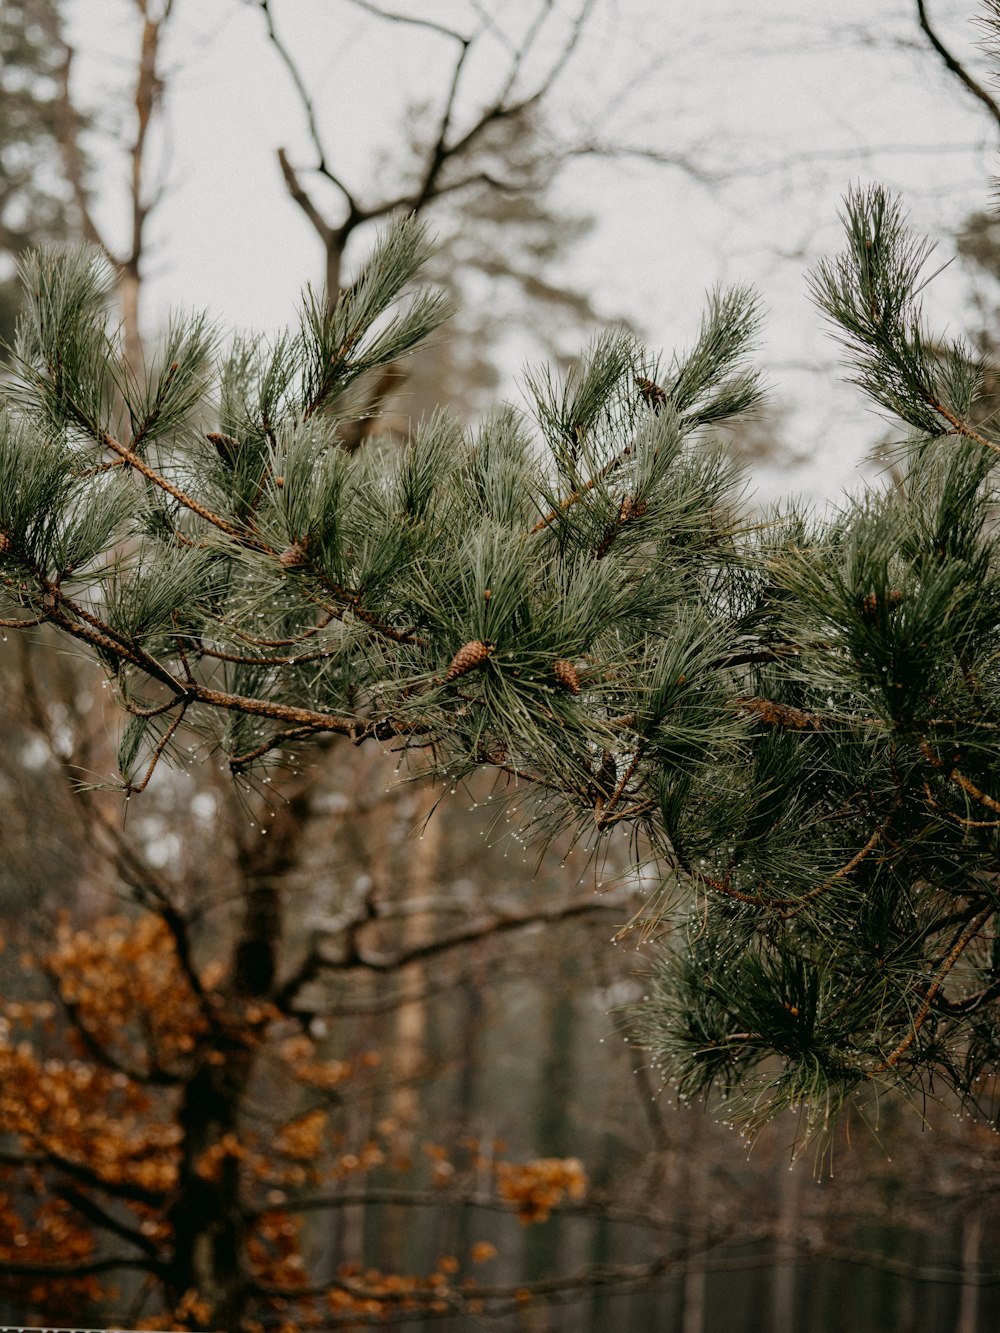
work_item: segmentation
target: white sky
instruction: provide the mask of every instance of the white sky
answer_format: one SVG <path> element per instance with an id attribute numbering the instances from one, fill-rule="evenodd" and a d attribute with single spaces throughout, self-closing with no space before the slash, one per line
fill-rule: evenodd
<path id="1" fill-rule="evenodd" d="M 917 27 L 914 0 L 597 0 L 592 25 L 551 106 L 556 127 L 597 126 L 606 137 L 690 157 L 723 179 L 705 187 L 678 169 L 638 162 L 581 161 L 561 179 L 560 194 L 570 206 L 596 214 L 600 226 L 572 258 L 571 278 L 592 293 L 602 313 L 630 318 L 657 351 L 684 343 L 697 326 L 704 291 L 719 282 L 749 281 L 761 290 L 769 316 L 762 358 L 777 399 L 789 404 L 792 443 L 813 461 L 782 479 L 781 488 L 828 496 L 853 483 L 860 460 L 882 429 L 852 388 L 837 384 L 836 352 L 805 294 L 804 274 L 817 257 L 839 247 L 838 203 L 850 181 L 878 179 L 903 193 L 916 224 L 941 240 L 940 257 L 950 254 L 950 234 L 968 212 L 988 205 L 997 139 L 988 119 L 930 55 Z M 289 320 L 302 285 L 321 278 L 319 242 L 282 185 L 274 153 L 282 144 L 302 167 L 312 159 L 303 116 L 285 72 L 266 41 L 261 16 L 240 0 L 176 0 L 167 65 L 169 85 L 168 188 L 152 226 L 146 295 L 146 324 L 154 329 L 174 306 L 206 308 L 225 324 L 274 330 Z M 315 97 L 332 164 L 362 195 L 389 159 L 408 103 L 440 97 L 451 48 L 433 35 L 370 20 L 345 0 L 272 0 L 274 14 Z M 79 91 L 112 126 L 117 93 L 129 78 L 137 34 L 134 0 L 70 0 L 71 36 L 79 51 Z M 930 15 L 955 49 L 986 77 L 974 0 L 933 0 Z M 111 142 L 102 149 L 100 220 L 112 239 L 125 240 L 125 163 Z M 961 328 L 967 283 L 951 270 L 927 298 L 934 321 Z M 386 7 L 465 27 L 474 0 L 387 0 Z M 507 393 L 516 395 L 516 369 L 531 345 L 528 330 L 510 330 Z M 532 0 L 494 0 L 488 12 L 513 25 L 535 7 Z M 490 83 L 489 52 L 470 83 L 473 94 Z"/>

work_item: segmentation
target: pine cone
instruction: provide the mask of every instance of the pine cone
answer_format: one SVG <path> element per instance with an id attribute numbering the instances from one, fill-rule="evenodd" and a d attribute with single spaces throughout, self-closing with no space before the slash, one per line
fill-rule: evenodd
<path id="1" fill-rule="evenodd" d="M 223 461 L 232 464 L 236 462 L 240 448 L 240 441 L 230 435 L 219 432 L 211 432 L 206 435 L 207 440 L 212 443 L 220 457 Z"/>
<path id="2" fill-rule="evenodd" d="M 493 650 L 493 645 L 480 640 L 471 640 L 464 645 L 456 652 L 448 668 L 444 678 L 445 682 L 451 682 L 478 667 L 489 657 Z"/>
<path id="3" fill-rule="evenodd" d="M 552 672 L 561 685 L 571 693 L 575 695 L 579 693 L 581 688 L 579 675 L 574 665 L 566 659 L 558 659 L 553 663 Z"/>
<path id="4" fill-rule="evenodd" d="M 602 751 L 601 761 L 597 769 L 595 776 L 600 789 L 610 794 L 616 786 L 618 778 L 616 758 L 612 752 L 606 749 Z"/>
<path id="5" fill-rule="evenodd" d="M 624 523 L 634 519 L 642 518 L 648 510 L 647 501 L 626 496 L 621 502 L 619 514 L 620 522 Z"/>
<path id="6" fill-rule="evenodd" d="M 286 568 L 293 568 L 302 565 L 306 560 L 306 553 L 301 545 L 294 543 L 279 554 L 279 563 Z"/>
<path id="7" fill-rule="evenodd" d="M 12 543 L 10 536 L 6 532 L 0 531 L 0 553 L 5 553 L 11 549 Z"/>
<path id="8" fill-rule="evenodd" d="M 665 391 L 654 382 L 646 378 L 637 377 L 636 383 L 645 402 L 656 411 L 666 404 L 667 398 Z"/>
<path id="9" fill-rule="evenodd" d="M 861 612 L 867 618 L 872 618 L 882 611 L 886 605 L 891 606 L 898 605 L 902 600 L 903 596 L 902 592 L 896 589 L 892 589 L 881 599 L 873 592 L 864 597 L 861 602 Z"/>

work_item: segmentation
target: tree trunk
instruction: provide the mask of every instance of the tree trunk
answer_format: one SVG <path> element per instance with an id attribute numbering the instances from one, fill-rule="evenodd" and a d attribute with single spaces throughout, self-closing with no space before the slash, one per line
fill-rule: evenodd
<path id="1" fill-rule="evenodd" d="M 128 265 L 120 271 L 119 282 L 119 294 L 121 306 L 124 355 L 129 368 L 141 383 L 145 370 L 143 352 L 139 328 L 139 304 L 141 283 L 137 265 Z"/>
<path id="2" fill-rule="evenodd" d="M 332 310 L 341 295 L 341 288 L 340 284 L 343 256 L 343 247 L 340 240 L 327 239 L 325 246 L 325 292 L 327 307 Z"/>
<path id="3" fill-rule="evenodd" d="M 796 1258 L 795 1237 L 799 1229 L 800 1211 L 800 1173 L 794 1168 L 784 1172 L 781 1178 L 780 1195 L 780 1210 L 777 1228 L 775 1260 L 772 1273 L 772 1333 L 784 1333 L 795 1328 Z"/>
<path id="4" fill-rule="evenodd" d="M 420 1096 L 418 1081 L 424 1067 L 428 1017 L 426 1000 L 416 998 L 400 1005 L 395 1018 L 393 1038 L 393 1086 L 391 1115 L 398 1122 L 405 1153 L 411 1151 L 414 1131 L 420 1117 Z M 409 840 L 405 853 L 406 862 L 405 893 L 410 902 L 429 899 L 437 893 L 442 824 L 431 816 L 436 802 L 435 790 L 429 785 L 421 792 L 416 804 L 415 823 L 420 832 Z M 413 912 L 403 916 L 400 943 L 401 948 L 420 946 L 428 939 L 434 917 L 427 912 Z M 401 988 L 419 993 L 425 981 L 425 969 L 421 963 L 415 962 L 400 970 Z"/>
<path id="5" fill-rule="evenodd" d="M 705 1178 L 705 1160 L 703 1156 L 704 1127 L 698 1116 L 688 1114 L 686 1151 L 681 1159 L 681 1178 L 678 1191 L 680 1205 L 678 1212 L 692 1235 L 707 1231 L 706 1206 L 710 1197 Z M 691 1263 L 684 1269 L 682 1283 L 682 1303 L 681 1326 L 682 1333 L 704 1333 L 707 1277 L 699 1256 L 693 1254 Z"/>
<path id="6" fill-rule="evenodd" d="M 245 1098 L 256 1070 L 259 1041 L 246 1012 L 252 1002 L 273 997 L 283 924 L 281 879 L 297 862 L 310 812 L 311 777 L 307 779 L 277 807 L 267 835 L 239 848 L 238 857 L 243 874 L 243 915 L 236 933 L 228 984 L 203 1044 L 198 1068 L 185 1087 L 178 1120 L 184 1136 L 178 1190 L 169 1216 L 173 1229 L 173 1252 L 166 1283 L 174 1303 L 193 1297 L 203 1305 L 187 1315 L 193 1327 L 239 1333 L 249 1297 L 250 1268 L 247 1253 L 249 1222 L 241 1192 L 242 1166 L 239 1151 Z"/>
<path id="7" fill-rule="evenodd" d="M 193 1294 L 208 1310 L 192 1310 L 194 1327 L 239 1333 L 247 1297 L 247 1270 L 245 1252 L 245 1225 L 241 1207 L 239 1158 L 224 1154 L 214 1168 L 209 1165 L 212 1152 L 224 1147 L 225 1136 L 236 1134 L 239 1108 L 253 1064 L 253 1053 L 246 1045 L 225 1047 L 222 1043 L 207 1052 L 205 1061 L 186 1087 L 178 1121 L 185 1136 L 178 1197 L 169 1214 L 175 1242 L 167 1282 L 174 1305 Z"/>
<path id="8" fill-rule="evenodd" d="M 961 1263 L 962 1267 L 962 1284 L 960 1288 L 959 1308 L 954 1333 L 976 1333 L 979 1313 L 979 1261 L 983 1230 L 983 1214 L 977 1211 L 963 1217 L 961 1233 L 962 1241 Z"/>

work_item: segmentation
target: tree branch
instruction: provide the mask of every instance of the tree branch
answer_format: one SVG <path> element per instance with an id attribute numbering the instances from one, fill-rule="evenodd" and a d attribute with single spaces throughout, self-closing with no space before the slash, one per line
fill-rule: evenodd
<path id="1" fill-rule="evenodd" d="M 517 1205 L 496 1195 L 474 1191 L 452 1190 L 414 1190 L 375 1187 L 370 1189 L 346 1190 L 324 1195 L 303 1196 L 278 1205 L 261 1208 L 250 1215 L 252 1219 L 277 1214 L 322 1211 L 361 1205 L 390 1205 L 416 1208 L 450 1206 L 470 1206 L 486 1210 L 509 1214 Z M 656 1231 L 676 1229 L 679 1219 L 609 1206 L 605 1199 L 595 1196 L 582 1201 L 564 1199 L 554 1206 L 553 1213 L 581 1217 L 599 1217 L 604 1220 Z"/>
<path id="2" fill-rule="evenodd" d="M 290 163 L 283 147 L 277 150 L 278 160 L 287 189 L 292 199 L 303 211 L 325 246 L 330 246 L 335 237 L 334 229 L 328 224 L 301 183 L 296 172 Z M 350 196 L 344 186 L 337 183 L 348 198 L 351 211 L 354 211 Z"/>
<path id="3" fill-rule="evenodd" d="M 167 1197 L 165 1192 L 151 1189 L 122 1180 L 110 1181 L 96 1171 L 57 1152 L 46 1144 L 44 1137 L 36 1134 L 35 1138 L 40 1154 L 44 1156 L 45 1162 L 92 1189 L 97 1189 L 114 1197 L 146 1204 L 153 1207 L 162 1207 Z"/>
<path id="4" fill-rule="evenodd" d="M 986 109 L 998 128 L 1000 128 L 1000 106 L 945 45 L 932 27 L 927 14 L 925 0 L 915 0 L 919 25 L 934 50 L 947 68 Z"/>
<path id="5" fill-rule="evenodd" d="M 996 904 L 990 904 L 979 912 L 969 923 L 946 957 L 926 992 L 924 1000 L 913 1020 L 909 1033 L 878 1066 L 867 1072 L 867 1077 L 871 1078 L 894 1067 L 913 1043 L 932 1009 L 935 997 L 943 984 L 946 977 L 958 961 L 961 955 L 997 910 Z"/>
<path id="6" fill-rule="evenodd" d="M 112 264 L 120 263 L 106 243 L 97 226 L 90 207 L 90 197 L 84 181 L 84 163 L 79 141 L 79 116 L 70 96 L 70 80 L 74 51 L 67 43 L 63 42 L 64 58 L 59 71 L 59 96 L 57 106 L 57 137 L 62 159 L 64 172 L 78 210 L 85 239 L 100 250 Z"/>
<path id="7" fill-rule="evenodd" d="M 98 1205 L 93 1199 L 71 1186 L 65 1185 L 58 1190 L 59 1195 L 69 1203 L 91 1223 L 137 1247 L 145 1253 L 155 1258 L 158 1254 L 158 1247 L 149 1237 L 119 1221 Z"/>
<path id="8" fill-rule="evenodd" d="M 124 1270 L 129 1270 L 150 1273 L 162 1278 L 167 1272 L 166 1264 L 154 1259 L 122 1256 L 105 1258 L 66 1265 L 18 1263 L 5 1258 L 2 1264 L 3 1276 L 10 1277 L 45 1278 L 55 1280 L 71 1279 Z"/>
<path id="9" fill-rule="evenodd" d="M 341 961 L 327 963 L 320 955 L 319 966 L 341 968 L 363 968 L 380 973 L 395 971 L 411 963 L 440 955 L 471 943 L 532 925 L 566 920 L 599 912 L 622 910 L 621 900 L 595 901 L 592 897 L 557 906 L 500 916 L 478 922 L 425 943 L 404 949 L 393 955 L 372 955 L 359 952 Z M 376 913 L 367 919 L 374 921 L 381 919 Z"/>
<path id="10" fill-rule="evenodd" d="M 426 29 L 461 42 L 467 41 L 459 32 L 433 20 L 382 9 L 370 0 L 346 0 L 356 7 L 382 20 Z"/>

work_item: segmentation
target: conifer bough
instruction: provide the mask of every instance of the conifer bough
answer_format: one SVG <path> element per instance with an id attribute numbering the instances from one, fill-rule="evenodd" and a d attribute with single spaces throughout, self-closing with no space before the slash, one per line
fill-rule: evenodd
<path id="1" fill-rule="evenodd" d="M 741 479 L 708 432 L 758 402 L 758 379 L 745 363 L 757 322 L 754 296 L 742 289 L 712 297 L 693 350 L 658 368 L 624 331 L 606 332 L 563 382 L 544 372 L 530 379 L 531 412 L 501 407 L 471 437 L 443 412 L 420 424 L 405 446 L 340 447 L 336 421 L 350 417 L 354 382 L 412 350 L 446 314 L 435 294 L 406 295 L 428 251 L 421 227 L 407 219 L 384 235 L 364 272 L 333 309 L 308 295 L 297 332 L 270 343 L 238 339 L 215 366 L 215 340 L 202 319 L 171 326 L 159 366 L 138 382 L 106 322 L 109 273 L 89 254 L 42 252 L 24 267 L 29 298 L 0 420 L 0 561 L 8 629 L 51 624 L 91 650 L 111 679 L 125 717 L 118 759 L 123 790 L 141 791 L 160 763 L 188 759 L 193 733 L 224 752 L 236 774 L 284 762 L 315 738 L 330 734 L 425 750 L 452 781 L 490 764 L 534 788 L 540 830 L 575 828 L 590 846 L 625 829 L 658 869 L 663 888 L 649 908 L 662 924 L 638 1028 L 656 1066 L 687 1095 L 721 1090 L 731 1117 L 751 1130 L 791 1106 L 814 1128 L 888 1087 L 981 1102 L 998 1058 L 997 879 L 1000 820 L 1000 573 L 994 520 L 999 437 L 975 415 L 980 369 L 960 345 L 944 350 L 924 332 L 918 299 L 927 249 L 909 237 L 898 205 L 876 188 L 848 199 L 846 250 L 816 271 L 813 290 L 847 346 L 859 385 L 907 426 L 894 487 L 874 490 L 826 521 L 792 510 L 748 519 L 740 510 Z"/>

